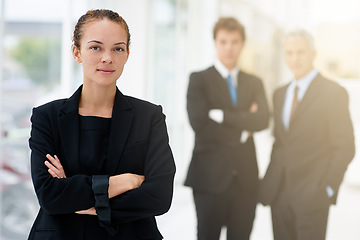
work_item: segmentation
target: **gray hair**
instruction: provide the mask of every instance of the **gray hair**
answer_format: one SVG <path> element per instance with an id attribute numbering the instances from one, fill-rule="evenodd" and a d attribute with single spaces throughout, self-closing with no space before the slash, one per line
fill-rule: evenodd
<path id="1" fill-rule="evenodd" d="M 308 32 L 302 29 L 298 29 L 287 33 L 286 35 L 285 33 L 284 42 L 287 38 L 292 37 L 302 37 L 307 41 L 309 45 L 312 50 L 315 50 L 315 45 L 314 40 L 311 34 Z"/>

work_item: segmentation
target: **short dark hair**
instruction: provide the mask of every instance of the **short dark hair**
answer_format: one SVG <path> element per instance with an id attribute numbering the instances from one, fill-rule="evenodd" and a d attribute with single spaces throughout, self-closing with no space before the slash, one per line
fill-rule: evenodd
<path id="1" fill-rule="evenodd" d="M 230 31 L 238 31 L 242 37 L 242 38 L 244 42 L 246 38 L 245 35 L 245 29 L 244 27 L 236 18 L 232 17 L 221 17 L 217 22 L 214 27 L 213 31 L 213 35 L 214 39 L 216 38 L 216 34 L 217 34 L 219 30 L 224 29 Z"/>
<path id="2" fill-rule="evenodd" d="M 75 27 L 73 35 L 73 43 L 76 47 L 80 48 L 80 41 L 83 34 L 83 26 L 88 23 L 95 20 L 101 20 L 105 18 L 120 24 L 124 29 L 127 33 L 127 49 L 129 49 L 130 43 L 130 35 L 129 28 L 126 22 L 118 13 L 111 10 L 105 9 L 97 9 L 95 10 L 90 10 L 80 17 Z"/>

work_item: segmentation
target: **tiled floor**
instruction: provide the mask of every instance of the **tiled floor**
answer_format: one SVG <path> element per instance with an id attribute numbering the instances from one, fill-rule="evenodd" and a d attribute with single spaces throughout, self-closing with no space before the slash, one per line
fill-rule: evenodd
<path id="1" fill-rule="evenodd" d="M 360 189 L 343 183 L 337 205 L 331 207 L 328 226 L 327 236 L 327 240 L 360 240 Z M 158 222 L 159 228 L 163 235 L 165 240 L 196 240 L 196 218 L 191 189 L 181 186 L 176 186 L 173 204 L 171 210 L 165 215 L 158 217 Z M 252 234 L 250 240 L 272 240 L 272 234 L 270 213 L 270 209 L 259 204 L 258 206 Z M 224 233 L 220 240 L 225 240 Z"/>
<path id="2" fill-rule="evenodd" d="M 327 236 L 327 240 L 360 240 L 360 184 L 354 184 L 354 181 L 345 181 L 340 190 L 337 205 L 331 207 L 329 218 Z M 191 189 L 183 186 L 181 181 L 177 181 L 175 187 L 174 198 L 172 207 L 168 213 L 157 218 L 158 222 L 159 228 L 163 235 L 165 240 L 196 240 L 196 216 Z M 270 213 L 270 208 L 258 205 L 252 234 L 250 240 L 273 240 Z M 268 158 L 271 146 L 268 133 L 264 132 L 256 137 L 257 146 L 263 146 L 258 149 L 258 158 L 260 175 L 263 175 L 268 163 Z M 360 180 L 360 173 L 357 175 L 358 166 L 357 163 L 351 165 L 348 172 L 352 172 Z M 220 240 L 226 240 L 223 233 Z"/>

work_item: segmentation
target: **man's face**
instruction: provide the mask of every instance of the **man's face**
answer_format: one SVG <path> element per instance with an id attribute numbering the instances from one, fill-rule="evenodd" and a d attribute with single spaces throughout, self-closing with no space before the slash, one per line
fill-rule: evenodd
<path id="1" fill-rule="evenodd" d="M 285 55 L 285 60 L 290 70 L 293 74 L 296 80 L 298 80 L 307 75 L 313 68 L 313 63 L 315 56 L 315 51 L 304 37 L 300 36 L 290 36 L 285 39 L 284 45 Z"/>
<path id="2" fill-rule="evenodd" d="M 242 38 L 241 34 L 237 31 L 230 31 L 225 29 L 221 29 L 216 33 L 215 40 L 215 46 L 217 53 L 218 58 L 221 62 L 223 64 L 230 70 L 236 67 L 237 62 L 242 50 L 244 45 L 244 41 Z"/>

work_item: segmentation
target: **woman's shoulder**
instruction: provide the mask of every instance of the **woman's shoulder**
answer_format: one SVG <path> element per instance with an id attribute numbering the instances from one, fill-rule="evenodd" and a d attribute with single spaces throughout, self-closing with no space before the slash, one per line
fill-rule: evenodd
<path id="1" fill-rule="evenodd" d="M 160 106 L 156 104 L 146 100 L 130 96 L 124 95 L 125 99 L 129 102 L 132 107 L 137 108 L 142 108 L 151 110 L 152 109 L 156 109 Z"/>
<path id="2" fill-rule="evenodd" d="M 130 107 L 133 113 L 134 113 L 137 115 L 145 116 L 152 115 L 158 113 L 162 113 L 162 106 L 143 99 L 135 98 L 137 97 L 127 96 L 125 95 L 124 97 L 131 107 Z"/>
<path id="3" fill-rule="evenodd" d="M 63 99 L 59 99 L 53 100 L 49 102 L 40 104 L 40 105 L 34 107 L 34 108 L 42 110 L 51 109 L 57 108 L 58 109 L 69 99 L 65 98 Z"/>
<path id="4" fill-rule="evenodd" d="M 45 103 L 39 105 L 34 107 L 33 109 L 33 113 L 42 113 L 50 115 L 58 115 L 58 113 L 61 108 L 68 99 L 66 98 L 62 99 L 58 99 Z"/>

